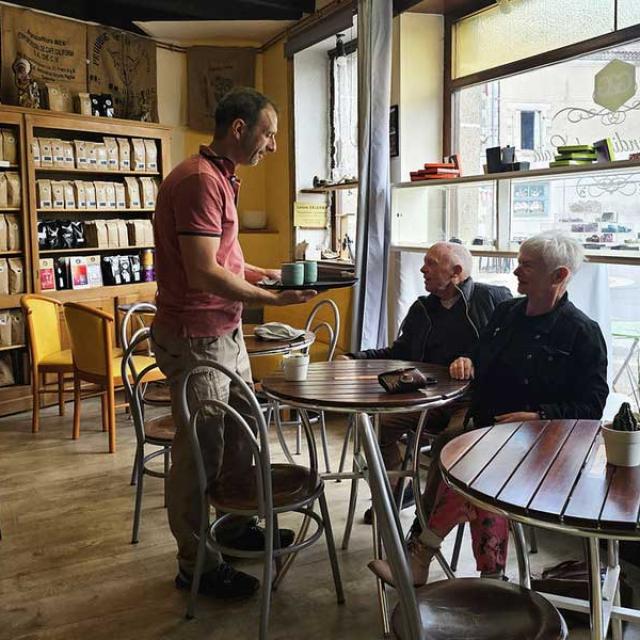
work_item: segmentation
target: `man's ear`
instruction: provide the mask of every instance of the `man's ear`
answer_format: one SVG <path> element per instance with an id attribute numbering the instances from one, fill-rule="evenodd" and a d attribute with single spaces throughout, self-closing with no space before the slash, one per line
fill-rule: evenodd
<path id="1" fill-rule="evenodd" d="M 241 118 L 236 118 L 232 123 L 230 127 L 230 132 L 234 138 L 239 139 L 244 131 L 246 127 L 245 121 Z"/>
<path id="2" fill-rule="evenodd" d="M 554 271 L 552 275 L 552 281 L 554 285 L 560 285 L 566 282 L 570 275 L 570 271 L 566 266 L 561 266 Z"/>
<path id="3" fill-rule="evenodd" d="M 463 269 L 461 265 L 455 265 L 452 270 L 452 281 L 456 284 L 460 283 L 462 281 L 463 277 Z"/>

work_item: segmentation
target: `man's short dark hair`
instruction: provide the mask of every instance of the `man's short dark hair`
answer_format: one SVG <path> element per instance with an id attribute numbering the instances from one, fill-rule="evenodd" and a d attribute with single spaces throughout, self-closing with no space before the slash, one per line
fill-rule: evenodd
<path id="1" fill-rule="evenodd" d="M 214 118 L 215 122 L 215 134 L 218 136 L 226 134 L 233 121 L 239 118 L 243 120 L 251 130 L 255 126 L 261 112 L 265 107 L 270 106 L 277 112 L 275 105 L 269 98 L 252 88 L 248 87 L 239 87 L 233 89 L 224 95 L 217 105 Z"/>

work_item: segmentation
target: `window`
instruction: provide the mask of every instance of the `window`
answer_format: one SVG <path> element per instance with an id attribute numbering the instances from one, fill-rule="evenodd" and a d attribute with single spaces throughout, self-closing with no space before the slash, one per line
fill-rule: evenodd
<path id="1" fill-rule="evenodd" d="M 535 144 L 536 112 L 532 111 L 520 111 L 520 148 L 530 150 L 535 148 Z"/>

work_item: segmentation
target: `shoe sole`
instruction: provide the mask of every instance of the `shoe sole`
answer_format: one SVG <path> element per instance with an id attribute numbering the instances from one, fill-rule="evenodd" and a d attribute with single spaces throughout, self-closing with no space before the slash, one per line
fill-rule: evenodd
<path id="1" fill-rule="evenodd" d="M 198 592 L 198 595 L 213 598 L 217 600 L 245 600 L 251 598 L 260 588 L 260 584 L 258 583 L 252 592 L 246 594 L 230 595 L 218 595 L 220 594 Z M 177 590 L 182 591 L 190 591 L 192 585 L 176 580 L 174 582 Z"/>

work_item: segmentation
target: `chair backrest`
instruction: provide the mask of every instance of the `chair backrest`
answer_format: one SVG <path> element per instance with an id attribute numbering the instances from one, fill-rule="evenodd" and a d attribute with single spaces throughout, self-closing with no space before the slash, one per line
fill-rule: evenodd
<path id="1" fill-rule="evenodd" d="M 146 326 L 145 319 L 156 314 L 157 308 L 155 304 L 144 302 L 134 304 L 129 307 L 124 316 L 120 328 L 120 343 L 123 350 L 127 350 L 130 342 L 130 336 L 137 333 L 138 330 Z M 138 323 L 136 330 L 132 330 L 130 326 L 134 321 Z M 147 346 L 151 347 L 148 339 Z M 141 341 L 140 345 L 144 345 L 144 341 Z"/>
<path id="2" fill-rule="evenodd" d="M 149 374 L 158 369 L 159 365 L 155 362 L 138 371 L 135 366 L 135 355 L 144 344 L 149 344 L 151 333 L 149 327 L 143 327 L 134 334 L 123 356 L 121 364 L 121 376 L 125 392 L 125 396 L 129 405 L 138 444 L 143 444 L 145 440 L 144 421 L 144 393 Z"/>
<path id="3" fill-rule="evenodd" d="M 391 567 L 399 599 L 405 629 L 409 630 L 408 637 L 418 640 L 425 639 L 410 571 L 406 557 L 406 548 L 398 515 L 393 503 L 392 492 L 379 449 L 369 417 L 363 414 L 358 414 L 356 428 L 360 429 L 367 463 L 370 489 L 373 505 L 388 561 Z"/>
<path id="4" fill-rule="evenodd" d="M 323 330 L 327 332 L 328 336 L 328 342 L 327 361 L 331 361 L 334 356 L 340 329 L 340 315 L 338 307 L 332 299 L 323 299 L 314 306 L 309 315 L 305 326 L 305 330 L 311 330 L 316 336 Z M 330 308 L 333 318 L 333 324 L 325 320 L 319 322 L 314 325 L 315 317 L 326 307 Z"/>
<path id="5" fill-rule="evenodd" d="M 32 294 L 21 296 L 21 304 L 25 317 L 32 360 L 35 366 L 39 363 L 41 359 L 52 353 L 62 350 L 62 337 L 60 323 L 60 311 L 63 305 L 59 301 L 43 296 Z"/>
<path id="6" fill-rule="evenodd" d="M 198 435 L 198 421 L 205 409 L 217 411 L 223 414 L 226 420 L 230 418 L 243 430 L 252 452 L 255 463 L 258 511 L 258 517 L 266 519 L 268 527 L 273 524 L 273 499 L 271 477 L 271 461 L 267 426 L 259 403 L 254 393 L 247 383 L 236 373 L 214 361 L 208 360 L 195 365 L 186 372 L 182 380 L 178 405 L 179 415 L 178 422 L 182 425 L 187 425 L 197 472 L 202 509 L 202 522 L 208 521 L 209 506 L 207 496 L 208 482 Z M 207 371 L 220 374 L 227 377 L 241 395 L 251 409 L 250 416 L 256 426 L 257 436 L 253 431 L 246 419 L 227 403 L 217 399 L 211 399 L 198 402 L 189 402 L 190 384 L 195 375 L 206 375 Z"/>
<path id="7" fill-rule="evenodd" d="M 69 302 L 64 305 L 64 311 L 71 343 L 71 347 L 75 366 L 78 371 L 93 376 L 111 378 L 113 353 L 112 346 L 112 328 L 114 320 L 112 315 L 82 304 Z"/>

